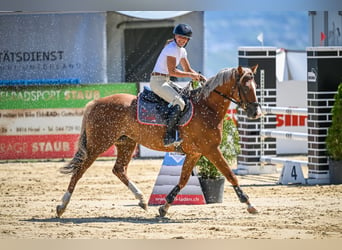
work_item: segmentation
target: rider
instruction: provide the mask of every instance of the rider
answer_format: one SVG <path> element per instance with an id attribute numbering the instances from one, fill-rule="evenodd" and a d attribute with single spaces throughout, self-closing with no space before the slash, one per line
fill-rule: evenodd
<path id="1" fill-rule="evenodd" d="M 206 81 L 206 78 L 192 69 L 187 57 L 187 52 L 185 48 L 192 36 L 192 27 L 186 24 L 179 24 L 173 29 L 174 38 L 167 41 L 167 43 L 161 52 L 157 60 L 150 78 L 150 86 L 153 92 L 162 97 L 165 101 L 169 102 L 169 110 L 167 122 L 167 130 L 164 139 L 164 146 L 170 146 L 175 143 L 181 143 L 183 140 L 176 136 L 176 127 L 179 120 L 179 116 L 184 109 L 185 103 L 182 97 L 169 85 L 170 81 L 170 76 L 177 77 L 184 77 L 191 78 L 197 81 Z M 176 68 L 180 63 L 183 70 Z"/>

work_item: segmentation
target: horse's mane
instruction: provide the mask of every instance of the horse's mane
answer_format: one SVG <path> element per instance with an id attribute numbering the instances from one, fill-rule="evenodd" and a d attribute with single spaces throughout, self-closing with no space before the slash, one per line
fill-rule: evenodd
<path id="1" fill-rule="evenodd" d="M 234 68 L 225 68 L 227 69 L 223 69 L 214 76 L 208 79 L 204 86 L 201 89 L 200 94 L 204 96 L 204 98 L 207 98 L 212 91 L 216 88 L 229 80 L 233 72 Z"/>

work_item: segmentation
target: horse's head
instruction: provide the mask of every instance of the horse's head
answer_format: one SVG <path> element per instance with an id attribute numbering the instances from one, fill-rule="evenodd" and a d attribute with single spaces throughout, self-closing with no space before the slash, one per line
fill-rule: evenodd
<path id="1" fill-rule="evenodd" d="M 254 78 L 256 72 L 258 67 L 258 64 L 250 68 L 247 68 L 239 66 L 237 69 L 236 84 L 237 91 L 235 91 L 234 99 L 236 100 L 238 104 L 242 109 L 246 111 L 247 117 L 251 119 L 255 119 L 259 118 L 262 114 L 261 107 L 257 100 L 256 91 L 256 84 Z"/>

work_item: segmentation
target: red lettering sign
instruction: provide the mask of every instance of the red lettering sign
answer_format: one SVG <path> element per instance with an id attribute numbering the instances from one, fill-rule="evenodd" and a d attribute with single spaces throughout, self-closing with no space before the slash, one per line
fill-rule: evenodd
<path id="1" fill-rule="evenodd" d="M 276 122 L 277 120 L 276 127 L 280 127 L 299 126 L 306 126 L 307 119 L 307 115 L 297 115 L 281 114 L 277 114 L 276 117 Z"/>
<path id="2" fill-rule="evenodd" d="M 79 135 L 67 135 L 35 135 L 13 136 L 0 136 L 0 160 L 17 159 L 41 159 L 64 158 L 72 158 L 77 148 L 77 144 Z M 100 156 L 104 157 L 116 157 L 117 154 L 115 146 L 113 146 Z"/>

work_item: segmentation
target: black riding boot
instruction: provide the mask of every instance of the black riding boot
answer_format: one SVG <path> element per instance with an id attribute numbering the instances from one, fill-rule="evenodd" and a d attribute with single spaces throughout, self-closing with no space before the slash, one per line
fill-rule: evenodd
<path id="1" fill-rule="evenodd" d="M 166 134 L 164 138 L 164 146 L 170 146 L 175 143 L 181 143 L 182 141 L 182 139 L 177 136 L 176 133 L 180 112 L 181 114 L 181 109 L 179 105 L 176 105 L 172 107 L 168 115 L 167 124 L 167 129 Z"/>

